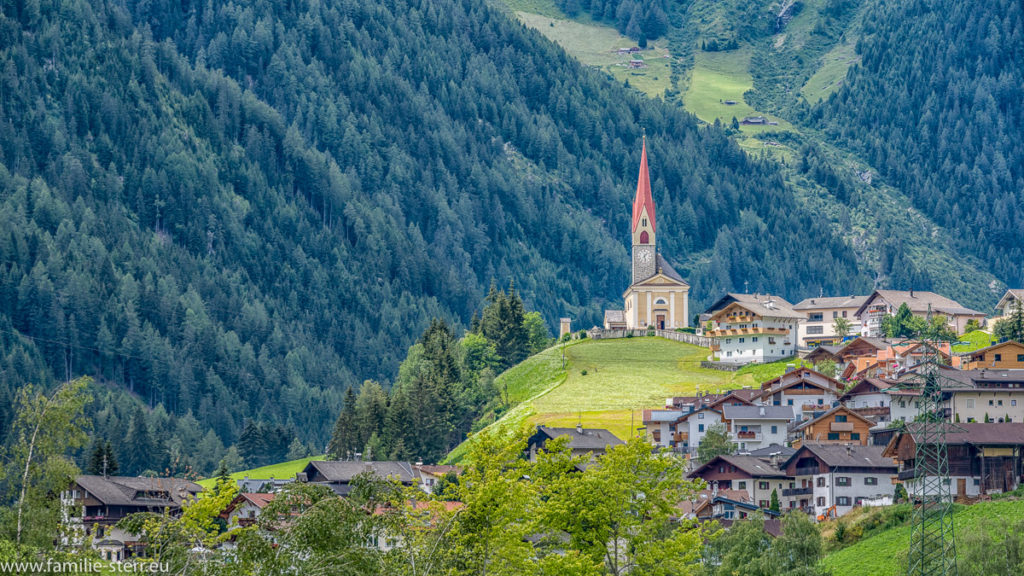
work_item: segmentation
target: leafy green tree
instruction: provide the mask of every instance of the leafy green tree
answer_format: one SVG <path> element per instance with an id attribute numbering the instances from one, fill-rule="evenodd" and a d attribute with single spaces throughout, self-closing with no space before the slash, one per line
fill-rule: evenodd
<path id="1" fill-rule="evenodd" d="M 524 315 L 524 323 L 528 336 L 529 354 L 535 354 L 547 348 L 551 342 L 551 338 L 547 326 L 539 312 L 535 311 L 531 311 Z"/>
<path id="2" fill-rule="evenodd" d="M 87 432 L 90 423 L 84 411 L 92 398 L 88 391 L 89 378 L 83 377 L 63 384 L 47 396 L 30 385 L 23 387 L 16 398 L 16 419 L 12 427 L 12 441 L 3 451 L 2 480 L 5 492 L 14 502 L 13 508 L 5 511 L 0 518 L 4 536 L 19 546 L 26 545 L 47 549 L 51 548 L 61 530 L 60 502 L 58 496 L 78 473 L 77 466 L 65 455 L 70 451 L 84 447 L 88 439 Z"/>
<path id="3" fill-rule="evenodd" d="M 848 319 L 841 317 L 836 317 L 833 322 L 833 330 L 836 335 L 841 338 L 844 338 L 851 334 L 852 324 Z"/>
<path id="4" fill-rule="evenodd" d="M 718 456 L 733 454 L 737 451 L 737 445 L 732 442 L 728 432 L 724 424 L 719 423 L 711 426 L 707 429 L 705 434 L 698 447 L 698 460 L 702 463 L 706 463 Z"/>
<path id="5" fill-rule="evenodd" d="M 827 358 L 821 360 L 814 365 L 814 370 L 831 378 L 836 378 L 838 375 L 838 367 L 835 361 Z"/>
<path id="6" fill-rule="evenodd" d="M 828 573 L 818 566 L 823 554 L 822 538 L 818 529 L 807 514 L 797 511 L 791 511 L 782 517 L 782 534 L 773 541 L 768 552 L 761 560 L 764 567 L 763 573 L 782 576 L 824 576 Z"/>
<path id="7" fill-rule="evenodd" d="M 772 544 L 772 538 L 764 530 L 764 515 L 755 512 L 745 519 L 735 521 L 729 529 L 710 541 L 705 551 L 705 565 L 709 575 L 714 576 L 774 576 L 764 569 L 763 559 L 767 556 Z"/>

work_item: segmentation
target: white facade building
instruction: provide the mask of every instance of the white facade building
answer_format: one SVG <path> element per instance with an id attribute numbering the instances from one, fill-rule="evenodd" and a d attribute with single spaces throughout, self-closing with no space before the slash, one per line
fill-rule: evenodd
<path id="1" fill-rule="evenodd" d="M 732 295 L 741 298 L 714 312 L 710 320 L 712 328 L 706 335 L 716 339 L 712 349 L 720 362 L 739 364 L 771 362 L 795 355 L 797 350 L 798 323 L 805 317 L 801 313 L 794 311 L 789 303 L 780 297 L 769 295 Z"/>
<path id="2" fill-rule="evenodd" d="M 787 427 L 793 416 L 792 412 L 788 407 L 772 406 L 741 406 L 723 406 L 723 419 L 728 423 L 731 438 L 741 453 L 756 450 L 767 447 L 773 444 L 780 445 L 785 445 L 787 437 Z"/>
<path id="3" fill-rule="evenodd" d="M 850 323 L 850 329 L 846 335 L 852 336 L 861 334 L 861 321 L 856 315 L 857 311 L 867 298 L 867 296 L 845 296 L 843 297 L 823 297 L 806 299 L 793 306 L 794 310 L 805 315 L 806 319 L 800 323 L 798 333 L 798 343 L 803 348 L 811 348 L 824 344 L 834 344 L 842 341 L 842 336 L 838 336 L 835 331 L 834 326 L 837 319 L 843 319 Z"/>
<path id="4" fill-rule="evenodd" d="M 882 456 L 884 447 L 871 445 L 850 445 L 805 443 L 784 465 L 785 471 L 796 480 L 797 488 L 785 491 L 786 496 L 796 501 L 794 508 L 803 508 L 817 517 L 842 516 L 866 500 L 873 501 L 894 496 L 895 486 L 892 479 L 897 473 L 897 467 L 893 460 Z"/>

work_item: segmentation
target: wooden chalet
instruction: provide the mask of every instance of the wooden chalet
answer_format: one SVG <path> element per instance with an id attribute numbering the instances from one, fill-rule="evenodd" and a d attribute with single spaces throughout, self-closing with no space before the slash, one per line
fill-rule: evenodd
<path id="1" fill-rule="evenodd" d="M 795 438 L 792 442 L 793 448 L 799 448 L 803 442 L 811 441 L 821 444 L 851 444 L 868 445 L 869 431 L 874 426 L 875 422 L 847 407 L 840 405 L 812 419 L 803 422 L 796 426 L 793 431 Z"/>
<path id="2" fill-rule="evenodd" d="M 1024 344 L 1012 340 L 999 343 L 971 352 L 964 356 L 965 370 L 981 369 L 999 370 L 1004 369 L 1024 369 Z"/>
<path id="3" fill-rule="evenodd" d="M 1022 471 L 1021 458 L 1024 447 L 1024 423 L 970 423 L 946 424 L 945 440 L 947 448 L 951 492 L 956 498 L 975 497 L 992 492 L 1006 492 L 1014 490 L 1020 485 Z M 909 495 L 917 493 L 918 463 L 916 459 L 917 444 L 922 441 L 922 423 L 908 423 L 904 431 L 897 433 L 884 449 L 883 456 L 895 459 L 899 465 L 898 480 L 906 483 Z"/>

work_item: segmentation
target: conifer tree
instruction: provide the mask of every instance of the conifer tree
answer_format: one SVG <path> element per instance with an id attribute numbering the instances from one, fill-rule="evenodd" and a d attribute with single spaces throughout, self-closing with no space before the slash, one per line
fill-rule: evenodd
<path id="1" fill-rule="evenodd" d="M 334 426 L 331 438 L 328 444 L 328 456 L 333 459 L 345 459 L 355 452 L 359 450 L 356 426 L 356 415 L 355 410 L 356 400 L 355 391 L 351 387 L 346 390 L 343 407 Z"/>

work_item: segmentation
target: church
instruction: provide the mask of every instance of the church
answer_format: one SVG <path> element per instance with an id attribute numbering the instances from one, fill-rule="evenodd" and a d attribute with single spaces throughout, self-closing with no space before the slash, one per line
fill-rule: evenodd
<path id="1" fill-rule="evenodd" d="M 605 310 L 605 329 L 642 329 L 652 326 L 657 329 L 669 330 L 688 327 L 688 295 L 690 286 L 663 257 L 657 248 L 655 204 L 652 197 L 646 149 L 646 140 L 644 138 L 636 193 L 633 203 L 631 225 L 632 253 L 632 274 L 631 283 L 624 293 L 624 310 Z"/>

